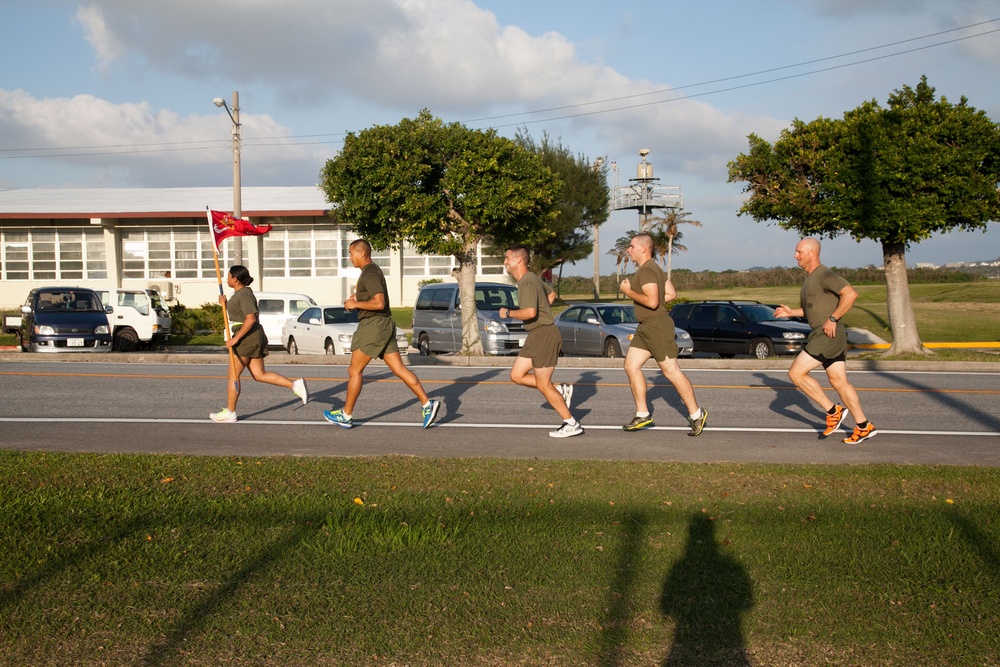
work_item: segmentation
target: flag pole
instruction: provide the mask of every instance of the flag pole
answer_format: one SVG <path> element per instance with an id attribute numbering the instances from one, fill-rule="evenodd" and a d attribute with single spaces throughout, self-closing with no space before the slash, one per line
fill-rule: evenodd
<path id="1" fill-rule="evenodd" d="M 206 213 L 213 250 L 215 267 L 220 296 L 224 296 L 221 273 L 218 254 L 218 248 L 215 238 L 212 215 L 210 208 L 206 205 Z M 239 374 L 237 371 L 235 355 L 232 347 L 227 346 L 230 364 L 230 378 L 233 382 L 236 392 L 240 393 L 240 387 Z M 226 302 L 221 302 L 222 309 L 224 333 L 224 340 L 228 341 L 231 337 Z"/>

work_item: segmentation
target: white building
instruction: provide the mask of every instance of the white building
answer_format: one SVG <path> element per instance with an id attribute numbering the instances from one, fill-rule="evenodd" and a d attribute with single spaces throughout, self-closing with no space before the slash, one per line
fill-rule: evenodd
<path id="1" fill-rule="evenodd" d="M 42 285 L 64 285 L 105 289 L 156 286 L 165 297 L 189 307 L 216 302 L 219 291 L 212 245 L 205 209 L 232 212 L 232 188 L 211 188 L 28 189 L 0 191 L 0 307 L 11 309 L 23 303 L 30 289 Z M 273 231 L 262 237 L 242 237 L 243 261 L 254 278 L 254 291 L 282 291 L 306 293 L 322 303 L 340 303 L 353 292 L 356 273 L 348 260 L 348 244 L 358 237 L 326 214 L 331 207 L 318 187 L 246 187 L 241 190 L 242 214 L 256 225 L 271 224 Z M 421 281 L 437 278 L 449 281 L 457 262 L 452 256 L 422 256 L 404 246 L 400 251 L 374 252 L 373 259 L 385 272 L 391 305 L 412 306 Z M 476 278 L 507 282 L 501 257 L 484 255 L 480 247 Z M 218 257 L 223 279 L 233 260 L 233 240 L 224 240 Z"/>

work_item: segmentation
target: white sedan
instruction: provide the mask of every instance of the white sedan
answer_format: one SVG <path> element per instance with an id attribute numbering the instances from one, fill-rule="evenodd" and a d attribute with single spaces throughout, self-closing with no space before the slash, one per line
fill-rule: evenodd
<path id="1" fill-rule="evenodd" d="M 342 305 L 309 307 L 296 318 L 286 321 L 283 326 L 281 336 L 282 346 L 291 354 L 312 354 L 347 355 L 351 354 L 351 341 L 358 324 L 357 311 L 347 311 Z M 397 343 L 401 354 L 406 354 L 408 343 L 406 333 L 399 331 L 397 335 Z"/>

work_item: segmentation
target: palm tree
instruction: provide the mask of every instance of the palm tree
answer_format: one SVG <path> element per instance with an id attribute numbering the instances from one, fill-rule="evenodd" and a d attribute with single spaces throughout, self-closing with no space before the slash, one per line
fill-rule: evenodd
<path id="1" fill-rule="evenodd" d="M 607 254 L 614 256 L 616 260 L 616 279 L 615 284 L 616 296 L 618 292 L 618 286 L 620 282 L 621 268 L 624 263 L 626 271 L 630 258 L 628 252 L 632 237 L 639 233 L 634 230 L 629 230 L 626 235 L 617 239 L 613 248 Z"/>
<path id="2" fill-rule="evenodd" d="M 674 237 L 670 238 L 664 229 L 658 229 L 649 232 L 653 242 L 653 246 L 654 258 L 658 258 L 660 265 L 668 274 L 669 280 L 670 260 L 670 255 L 679 253 L 687 250 L 686 246 L 679 243 L 683 236 L 682 232 L 677 231 Z"/>
<path id="3" fill-rule="evenodd" d="M 702 222 L 695 220 L 687 219 L 690 214 L 682 209 L 670 209 L 662 216 L 650 219 L 650 234 L 655 231 L 660 232 L 667 241 L 666 255 L 667 263 L 666 269 L 668 281 L 670 279 L 672 255 L 688 249 L 683 246 L 674 242 L 683 236 L 677 226 L 681 224 L 690 224 L 697 227 L 702 227 Z"/>

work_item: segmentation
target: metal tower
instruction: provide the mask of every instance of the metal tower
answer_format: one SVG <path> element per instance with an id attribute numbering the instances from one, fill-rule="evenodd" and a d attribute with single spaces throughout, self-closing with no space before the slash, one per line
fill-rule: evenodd
<path id="1" fill-rule="evenodd" d="M 637 209 L 640 217 L 640 230 L 645 231 L 649 224 L 649 219 L 654 209 L 667 208 L 683 208 L 682 190 L 680 186 L 661 185 L 658 178 L 653 178 L 653 165 L 646 159 L 651 150 L 645 148 L 638 150 L 641 160 L 637 167 L 637 178 L 629 179 L 630 185 L 622 186 L 620 182 L 620 176 L 616 162 L 612 164 L 612 170 L 615 176 L 615 181 L 611 191 L 611 210 Z"/>

